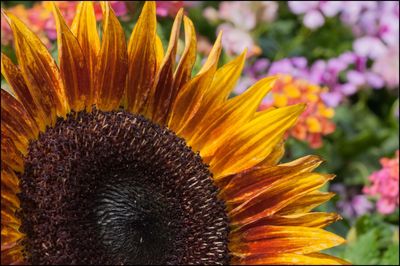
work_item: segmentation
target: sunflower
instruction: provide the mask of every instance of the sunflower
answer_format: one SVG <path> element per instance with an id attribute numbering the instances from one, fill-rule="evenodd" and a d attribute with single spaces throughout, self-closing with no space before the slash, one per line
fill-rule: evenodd
<path id="1" fill-rule="evenodd" d="M 101 41 L 97 31 L 92 2 L 81 2 L 71 26 L 67 26 L 57 6 L 53 5 L 57 27 L 58 65 L 36 35 L 15 16 L 3 11 L 13 32 L 18 66 L 2 53 L 1 70 L 13 92 L 1 91 L 1 225 L 1 264 L 31 263 L 35 264 L 249 264 L 346 264 L 342 260 L 318 252 L 343 243 L 343 239 L 321 228 L 341 218 L 335 213 L 309 212 L 315 207 L 330 199 L 334 195 L 317 191 L 334 176 L 312 172 L 323 161 L 317 156 L 307 156 L 288 163 L 278 164 L 284 153 L 283 134 L 293 125 L 305 106 L 301 104 L 257 111 L 261 100 L 273 86 L 276 77 L 265 77 L 239 96 L 228 98 L 239 77 L 245 60 L 245 53 L 218 69 L 217 65 L 221 50 L 221 33 L 217 38 L 208 58 L 194 78 L 191 74 L 196 57 L 196 36 L 192 21 L 179 10 L 172 28 L 169 45 L 165 52 L 156 30 L 156 8 L 154 2 L 146 2 L 127 44 L 122 27 L 108 3 L 101 3 L 103 16 Z M 185 44 L 180 60 L 176 63 L 178 40 L 183 20 Z"/>

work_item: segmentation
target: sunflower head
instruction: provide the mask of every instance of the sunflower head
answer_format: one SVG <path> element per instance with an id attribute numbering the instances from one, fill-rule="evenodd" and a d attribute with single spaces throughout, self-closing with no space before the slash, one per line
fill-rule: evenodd
<path id="1" fill-rule="evenodd" d="M 192 70 L 196 57 L 196 36 L 192 21 L 179 10 L 173 25 L 168 46 L 165 52 L 156 30 L 156 10 L 154 2 L 147 1 L 127 43 L 124 32 L 108 2 L 101 2 L 103 16 L 101 41 L 97 32 L 93 2 L 81 2 L 71 26 L 67 25 L 56 4 L 52 7 L 57 27 L 58 65 L 35 34 L 19 19 L 11 13 L 4 12 L 13 33 L 18 66 L 5 55 L 1 54 L 1 70 L 13 92 L 1 91 L 1 219 L 1 264 L 8 264 L 258 264 L 341 264 L 347 262 L 318 252 L 343 243 L 343 239 L 321 228 L 341 218 L 335 213 L 310 212 L 313 208 L 330 199 L 332 194 L 317 191 L 334 176 L 312 172 L 323 161 L 315 156 L 306 156 L 290 163 L 278 164 L 284 153 L 283 135 L 294 125 L 305 106 L 300 104 L 257 111 L 263 98 L 273 86 L 276 77 L 265 77 L 241 95 L 229 99 L 230 93 L 239 78 L 244 64 L 245 53 L 217 69 L 221 48 L 221 33 L 217 39 L 208 58 L 198 73 L 192 76 Z M 182 21 L 184 26 L 185 46 L 177 64 L 177 48 Z"/>

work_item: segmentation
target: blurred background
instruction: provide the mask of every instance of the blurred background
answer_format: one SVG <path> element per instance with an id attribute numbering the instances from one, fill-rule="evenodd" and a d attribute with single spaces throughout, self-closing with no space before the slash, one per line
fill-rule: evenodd
<path id="1" fill-rule="evenodd" d="M 356 264 L 399 264 L 399 49 L 399 1 L 289 1 L 264 1 L 246 2 L 224 1 L 159 1 L 157 5 L 158 31 L 166 48 L 173 19 L 179 8 L 184 7 L 186 13 L 193 21 L 198 33 L 198 56 L 194 71 L 196 73 L 207 56 L 219 31 L 223 30 L 223 53 L 220 64 L 225 64 L 240 54 L 247 47 L 247 60 L 243 74 L 232 95 L 239 94 L 259 79 L 267 75 L 279 74 L 280 78 L 272 92 L 264 99 L 260 109 L 306 102 L 308 107 L 296 125 L 287 135 L 286 154 L 282 161 L 289 161 L 308 154 L 320 155 L 327 161 L 319 167 L 320 172 L 336 173 L 336 178 L 322 190 L 338 193 L 333 200 L 316 209 L 320 211 L 340 213 L 344 218 L 326 229 L 347 238 L 348 244 L 325 251 Z M 57 50 L 55 25 L 50 4 L 43 1 L 1 1 L 1 7 L 15 14 L 37 33 L 57 60 Z M 112 6 L 119 17 L 128 38 L 144 3 L 112 1 Z M 15 61 L 12 32 L 2 15 L 1 20 L 1 50 Z M 69 25 L 75 14 L 77 2 L 56 2 Z M 96 16 L 99 21 L 102 15 L 100 7 L 96 3 Z M 2 76 L 1 87 L 7 90 L 8 86 Z M 183 48 L 183 41 L 180 45 L 181 52 Z"/>

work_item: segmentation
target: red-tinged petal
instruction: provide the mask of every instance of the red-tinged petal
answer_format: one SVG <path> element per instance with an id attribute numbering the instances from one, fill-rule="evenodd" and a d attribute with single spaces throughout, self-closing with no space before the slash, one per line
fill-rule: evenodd
<path id="1" fill-rule="evenodd" d="M 54 125 L 58 116 L 65 117 L 69 110 L 66 100 L 63 86 L 58 67 L 44 45 L 36 35 L 20 20 L 15 16 L 9 13 L 6 13 L 10 25 L 14 35 L 14 39 L 16 54 L 21 71 L 25 81 L 28 86 L 34 100 L 42 108 L 46 115 L 45 120 L 47 125 Z"/>
<path id="2" fill-rule="evenodd" d="M 305 255 L 297 254 L 276 254 L 278 255 L 271 254 L 259 255 L 251 256 L 243 258 L 236 258 L 232 260 L 232 264 L 251 265 L 350 265 L 350 263 L 339 258 L 331 256 L 324 254 L 313 253 Z"/>
<path id="3" fill-rule="evenodd" d="M 128 74 L 126 84 L 126 104 L 129 111 L 136 113 L 141 113 L 147 100 L 151 89 L 154 85 L 157 73 L 159 67 L 157 63 L 157 55 L 158 47 L 156 39 L 156 7 L 154 2 L 146 1 L 141 14 L 136 24 L 128 43 L 128 58 L 129 62 L 128 67 Z"/>
<path id="4" fill-rule="evenodd" d="M 174 77 L 173 92 L 171 98 L 172 98 L 171 105 L 169 111 L 170 116 L 172 106 L 175 101 L 177 95 L 184 85 L 189 81 L 191 77 L 192 69 L 196 59 L 197 45 L 195 30 L 192 21 L 188 17 L 184 16 L 185 41 L 185 47 L 181 59 L 175 72 Z"/>
<path id="5" fill-rule="evenodd" d="M 277 181 L 266 187 L 243 203 L 228 212 L 231 218 L 231 224 L 234 225 L 241 226 L 255 222 L 263 218 L 274 214 L 289 204 L 295 201 L 304 195 L 309 193 L 321 187 L 329 180 L 333 179 L 334 175 L 327 175 L 315 173 L 306 173 L 293 177 L 284 178 L 281 180 Z M 227 203 L 229 206 L 229 201 Z"/>
<path id="6" fill-rule="evenodd" d="M 316 252 L 339 245 L 345 242 L 344 239 L 330 232 L 317 228 L 313 228 L 297 226 L 258 226 L 250 229 L 244 232 L 233 233 L 231 237 L 231 243 L 230 248 L 231 252 L 246 255 L 287 253 L 306 254 Z"/>
<path id="7" fill-rule="evenodd" d="M 5 91 L 1 89 L 1 122 L 3 126 L 12 132 L 14 136 L 18 138 L 19 141 L 25 145 L 25 147 L 19 147 L 23 149 L 20 151 L 26 151 L 30 140 L 37 139 L 39 132 L 39 130 L 35 122 L 31 116 L 27 113 L 25 109 L 20 102 L 11 95 Z"/>
<path id="8" fill-rule="evenodd" d="M 100 51 L 96 62 L 97 62 L 95 73 L 95 86 L 97 94 L 97 106 L 100 110 L 109 111 L 117 109 L 120 105 L 121 99 L 123 95 L 126 78 L 126 74 L 128 63 L 125 36 L 122 28 L 109 3 L 104 3 L 102 6 L 104 19 L 103 20 L 103 34 Z"/>
<path id="9" fill-rule="evenodd" d="M 3 75 L 12 89 L 16 97 L 21 103 L 25 109 L 35 121 L 41 131 L 43 131 L 46 129 L 45 118 L 46 116 L 42 107 L 38 104 L 26 83 L 19 68 L 15 65 L 13 63 L 7 56 L 2 53 L 1 56 L 1 71 Z"/>
<path id="10" fill-rule="evenodd" d="M 88 99 L 91 93 L 89 80 L 90 80 L 89 70 L 83 53 L 78 41 L 68 27 L 57 6 L 53 3 L 54 16 L 56 21 L 58 53 L 61 77 L 63 82 L 68 103 L 71 109 L 77 111 L 81 111 L 89 104 Z"/>
<path id="11" fill-rule="evenodd" d="M 96 93 L 94 85 L 95 75 L 95 69 L 97 62 L 97 58 L 100 48 L 100 39 L 97 30 L 95 14 L 92 1 L 83 1 L 78 4 L 77 11 L 71 26 L 71 31 L 76 37 L 82 50 L 84 56 L 89 70 L 90 78 L 90 88 L 89 93 L 87 97 L 87 105 L 90 111 L 91 105 L 95 103 L 96 97 Z"/>
<path id="12" fill-rule="evenodd" d="M 199 109 L 202 101 L 207 92 L 208 91 L 217 68 L 217 66 L 222 47 L 221 42 L 222 34 L 221 32 L 218 36 L 213 48 L 207 60 L 197 75 L 186 84 L 179 92 L 171 110 L 171 115 L 169 119 L 168 126 L 178 134 L 183 133 L 185 127 L 195 115 Z M 182 137 L 186 137 L 184 133 Z"/>
<path id="13" fill-rule="evenodd" d="M 176 58 L 176 54 L 177 48 L 181 22 L 183 14 L 183 8 L 178 13 L 175 19 L 172 29 L 170 38 L 169 45 L 165 58 L 161 66 L 155 82 L 155 85 L 150 93 L 147 104 L 147 109 L 145 113 L 151 120 L 160 124 L 165 124 L 169 112 L 165 111 L 170 109 L 171 102 L 173 94 L 174 72 Z"/>

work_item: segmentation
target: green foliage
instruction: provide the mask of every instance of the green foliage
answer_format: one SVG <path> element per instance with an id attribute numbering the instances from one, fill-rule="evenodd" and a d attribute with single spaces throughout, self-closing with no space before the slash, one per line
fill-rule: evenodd
<path id="1" fill-rule="evenodd" d="M 356 265 L 378 265 L 399 264 L 399 248 L 398 227 L 392 225 L 385 222 L 382 216 L 376 215 L 366 215 L 359 218 L 349 232 L 347 236 L 347 244 L 327 251 L 325 252 L 345 259 Z"/>

